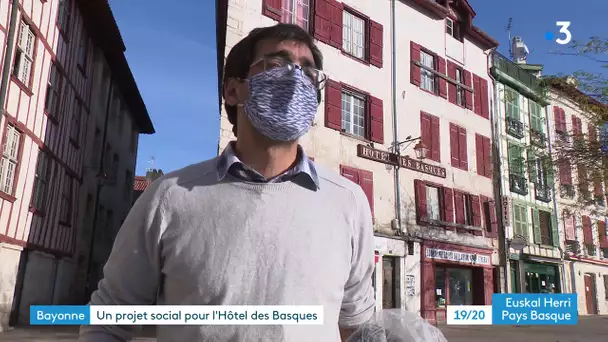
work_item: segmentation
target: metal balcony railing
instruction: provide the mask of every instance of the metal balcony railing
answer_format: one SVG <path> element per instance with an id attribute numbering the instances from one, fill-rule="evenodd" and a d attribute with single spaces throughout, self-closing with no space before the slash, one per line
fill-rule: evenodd
<path id="1" fill-rule="evenodd" d="M 507 117 L 506 120 L 506 128 L 507 134 L 520 139 L 524 137 L 524 132 L 523 123 L 517 119 L 511 117 Z"/>
<path id="2" fill-rule="evenodd" d="M 540 184 L 536 184 L 535 187 L 535 198 L 540 201 L 547 203 L 551 201 L 552 200 L 551 193 L 551 189 L 549 186 Z"/>
<path id="3" fill-rule="evenodd" d="M 522 195 L 527 195 L 528 193 L 528 183 L 525 177 L 516 174 L 512 174 L 509 176 L 510 184 L 510 190 L 515 193 Z"/>

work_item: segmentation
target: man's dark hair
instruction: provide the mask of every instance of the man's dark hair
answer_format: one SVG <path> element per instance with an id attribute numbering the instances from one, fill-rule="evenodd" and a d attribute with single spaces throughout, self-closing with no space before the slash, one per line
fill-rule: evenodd
<path id="1" fill-rule="evenodd" d="M 258 43 L 265 40 L 292 41 L 303 43 L 311 50 L 316 68 L 322 71 L 322 54 L 314 43 L 313 39 L 307 31 L 297 25 L 289 24 L 278 24 L 273 26 L 258 28 L 253 30 L 243 39 L 234 46 L 229 53 L 226 59 L 223 78 L 224 82 L 230 78 L 246 78 L 255 55 Z M 225 107 L 229 121 L 233 126 L 233 132 L 236 137 L 237 131 L 237 107 L 225 103 Z M 318 93 L 318 99 L 320 99 L 320 93 Z M 223 86 L 222 88 L 222 97 L 223 95 Z"/>

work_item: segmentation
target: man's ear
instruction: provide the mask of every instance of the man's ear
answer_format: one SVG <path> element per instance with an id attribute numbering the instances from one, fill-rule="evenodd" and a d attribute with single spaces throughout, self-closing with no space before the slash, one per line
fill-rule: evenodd
<path id="1" fill-rule="evenodd" d="M 248 86 L 246 81 L 240 79 L 234 78 L 228 78 L 224 83 L 223 92 L 223 96 L 225 101 L 227 105 L 235 106 L 243 103 L 248 97 Z"/>

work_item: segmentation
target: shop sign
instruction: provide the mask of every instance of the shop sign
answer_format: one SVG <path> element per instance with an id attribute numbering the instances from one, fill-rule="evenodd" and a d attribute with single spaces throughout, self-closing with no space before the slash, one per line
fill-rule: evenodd
<path id="1" fill-rule="evenodd" d="M 364 158 L 386 164 L 397 166 L 419 172 L 442 178 L 446 178 L 446 170 L 445 168 L 425 163 L 419 160 L 414 159 L 407 156 L 402 156 L 392 153 L 371 148 L 365 145 L 359 144 L 357 147 L 357 155 L 362 158 Z"/>
<path id="2" fill-rule="evenodd" d="M 443 250 L 442 249 L 426 248 L 426 258 L 450 261 L 458 262 L 475 264 L 480 265 L 491 265 L 490 256 L 473 253 L 468 253 L 464 252 Z"/>
<path id="3" fill-rule="evenodd" d="M 503 222 L 505 226 L 508 226 L 509 224 L 509 207 L 510 205 L 509 198 L 505 196 L 504 195 L 502 199 L 503 213 Z"/>

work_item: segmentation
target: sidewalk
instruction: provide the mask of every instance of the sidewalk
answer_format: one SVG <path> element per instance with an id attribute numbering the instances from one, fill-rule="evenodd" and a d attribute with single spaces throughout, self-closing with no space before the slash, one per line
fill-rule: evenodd
<path id="1" fill-rule="evenodd" d="M 6 332 L 0 333 L 0 342 L 72 342 L 76 342 L 78 338 L 78 327 L 69 326 L 67 327 L 61 327 L 57 326 L 53 327 L 38 327 L 24 326 L 22 327 L 17 327 Z M 155 342 L 157 338 L 151 337 L 155 335 L 154 326 L 149 329 L 148 328 L 140 335 L 148 337 L 139 337 L 134 339 L 133 341 L 149 342 Z"/>

